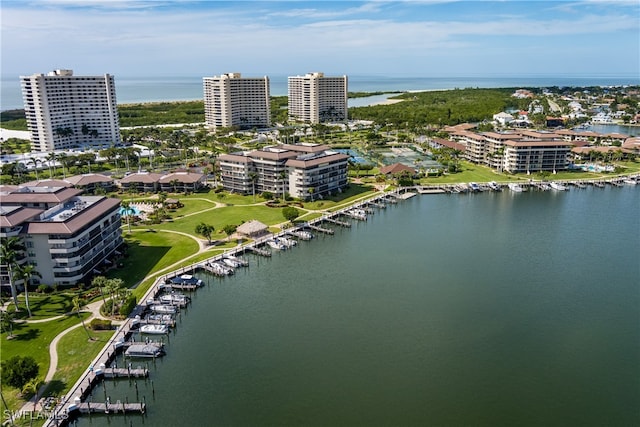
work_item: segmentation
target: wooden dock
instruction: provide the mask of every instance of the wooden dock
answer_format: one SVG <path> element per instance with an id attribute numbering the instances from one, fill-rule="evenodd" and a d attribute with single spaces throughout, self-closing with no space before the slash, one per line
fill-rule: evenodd
<path id="1" fill-rule="evenodd" d="M 87 414 L 95 413 L 116 414 L 135 413 L 144 414 L 146 410 L 146 404 L 141 402 L 131 403 L 127 403 L 119 401 L 112 403 L 108 402 L 84 402 L 77 405 L 80 413 Z"/>
<path id="2" fill-rule="evenodd" d="M 256 246 L 249 246 L 251 247 L 247 247 L 247 249 L 252 251 L 257 254 L 265 257 L 269 257 L 272 256 L 271 252 L 267 250 L 255 247 Z"/>
<path id="3" fill-rule="evenodd" d="M 334 230 L 324 228 L 314 225 L 309 224 L 308 227 L 312 229 L 313 230 L 320 232 L 320 233 L 329 234 L 331 235 L 334 234 Z M 329 218 L 324 218 L 324 220 L 327 220 Z"/>
<path id="4" fill-rule="evenodd" d="M 343 221 L 338 220 L 334 218 L 328 217 L 324 219 L 327 220 L 325 221 L 344 227 L 351 227 L 351 223 Z"/>

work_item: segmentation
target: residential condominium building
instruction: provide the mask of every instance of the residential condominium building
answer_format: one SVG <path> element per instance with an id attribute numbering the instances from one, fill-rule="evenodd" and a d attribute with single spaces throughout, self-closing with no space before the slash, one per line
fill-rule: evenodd
<path id="1" fill-rule="evenodd" d="M 551 172 L 568 169 L 569 157 L 573 144 L 567 141 L 559 135 L 549 132 L 524 130 L 516 132 L 488 132 L 478 133 L 463 131 L 456 133 L 456 138 L 464 148 L 463 157 L 470 162 L 484 165 L 497 170 L 502 170 L 513 173 L 546 171 Z"/>
<path id="2" fill-rule="evenodd" d="M 303 199 L 315 199 L 340 191 L 347 186 L 347 171 L 348 155 L 332 150 L 328 145 L 312 144 L 283 144 L 258 150 L 221 155 L 218 159 L 220 168 L 222 184 L 225 190 L 245 194 L 257 194 L 265 192 L 270 192 L 279 197 L 287 193 L 293 197 Z"/>
<path id="3" fill-rule="evenodd" d="M 348 120 L 348 76 L 334 77 L 326 77 L 320 71 L 300 76 L 288 76 L 288 108 L 289 120 L 313 124 L 323 122 Z"/>
<path id="4" fill-rule="evenodd" d="M 237 127 L 241 129 L 260 128 L 270 127 L 270 93 L 269 80 L 267 76 L 259 78 L 243 78 L 240 73 L 228 73 L 219 76 L 203 77 L 205 114 L 205 121 L 207 126 L 214 129 L 221 127 Z"/>
<path id="5" fill-rule="evenodd" d="M 82 147 L 99 148 L 121 143 L 114 77 L 108 74 L 97 76 L 74 76 L 72 70 L 55 70 L 46 74 L 37 74 L 20 77 L 26 118 L 31 137 L 32 151 L 47 152 Z"/>
<path id="6" fill-rule="evenodd" d="M 49 285 L 75 285 L 81 282 L 87 282 L 95 275 L 101 273 L 112 264 L 118 248 L 123 244 L 121 229 L 120 200 L 101 196 L 82 196 L 82 190 L 62 187 L 21 187 L 1 192 L 0 201 L 0 238 L 17 237 L 22 241 L 25 250 L 19 257 L 19 262 L 31 264 L 42 277 L 34 277 L 34 284 L 42 283 Z M 4 290 L 8 285 L 7 266 L 1 266 L 0 271 L 0 283 Z"/>

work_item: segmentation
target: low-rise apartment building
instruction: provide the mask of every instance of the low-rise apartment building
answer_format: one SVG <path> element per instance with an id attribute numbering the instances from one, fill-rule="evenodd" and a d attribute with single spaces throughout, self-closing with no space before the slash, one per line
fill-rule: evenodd
<path id="1" fill-rule="evenodd" d="M 34 278 L 34 283 L 42 283 L 50 285 L 72 285 L 87 281 L 110 265 L 118 247 L 123 244 L 121 229 L 120 200 L 101 196 L 81 196 L 82 191 L 71 188 L 53 187 L 20 187 L 3 193 L 0 199 L 0 237 L 4 238 L 12 236 L 20 238 L 25 249 L 20 261 L 34 265 L 41 278 Z M 7 268 L 3 265 L 0 277 L 3 288 L 8 284 Z"/>
<path id="2" fill-rule="evenodd" d="M 258 194 L 264 192 L 270 192 L 278 196 L 288 193 L 292 197 L 303 199 L 311 199 L 316 198 L 339 191 L 347 185 L 347 173 L 348 155 L 331 150 L 329 146 L 317 144 L 282 144 L 276 146 L 268 147 L 258 150 L 221 155 L 218 159 L 221 173 L 222 184 L 225 190 L 245 194 Z"/>

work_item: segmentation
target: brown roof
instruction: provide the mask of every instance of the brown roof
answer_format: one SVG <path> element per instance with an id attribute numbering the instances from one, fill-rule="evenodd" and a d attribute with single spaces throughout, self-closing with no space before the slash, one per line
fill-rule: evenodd
<path id="1" fill-rule="evenodd" d="M 415 169 L 403 164 L 399 163 L 395 163 L 395 164 L 390 165 L 380 168 L 380 172 L 385 175 L 401 173 L 402 172 L 407 171 L 413 174 L 416 172 Z"/>
<path id="2" fill-rule="evenodd" d="M 253 220 L 246 222 L 237 227 L 236 231 L 241 234 L 249 235 L 253 234 L 267 230 L 268 226 L 256 220 Z"/>
<path id="3" fill-rule="evenodd" d="M 502 133 L 496 132 L 492 132 L 488 131 L 490 132 L 483 132 L 482 135 L 486 136 L 484 137 L 490 138 L 496 140 L 506 140 L 520 137 L 522 133 L 516 132 Z"/>
<path id="4" fill-rule="evenodd" d="M 174 179 L 182 183 L 195 183 L 200 181 L 203 179 L 204 175 L 200 173 L 186 172 L 175 172 L 162 176 L 159 180 L 160 183 L 171 183 Z"/>
<path id="5" fill-rule="evenodd" d="M 218 157 L 218 161 L 225 161 L 241 163 L 249 163 L 250 159 L 246 156 L 239 154 L 224 154 L 219 156 Z"/>
<path id="6" fill-rule="evenodd" d="M 2 196 L 2 204 L 14 204 L 41 203 L 60 203 L 66 201 L 72 197 L 80 195 L 83 191 L 78 189 L 58 187 L 59 188 L 50 188 L 51 191 L 46 191 L 46 188 L 38 187 L 22 187 L 18 190 Z"/>
<path id="7" fill-rule="evenodd" d="M 71 235 L 79 230 L 83 227 L 94 222 L 104 214 L 116 208 L 120 205 L 120 200 L 115 198 L 108 198 L 104 197 L 90 205 L 77 214 L 64 221 L 46 221 L 30 222 L 26 224 L 25 233 L 30 234 L 67 234 Z"/>
<path id="8" fill-rule="evenodd" d="M 162 175 L 158 173 L 141 172 L 139 173 L 133 173 L 124 177 L 119 181 L 122 183 L 154 183 L 159 181 Z"/>
<path id="9" fill-rule="evenodd" d="M 100 174 L 84 174 L 82 175 L 77 175 L 67 178 L 67 181 L 73 185 L 78 186 L 84 186 L 96 183 L 114 182 L 113 178 Z"/>
<path id="10" fill-rule="evenodd" d="M 0 227 L 13 227 L 19 225 L 28 220 L 38 215 L 45 210 L 33 208 L 28 208 L 20 206 L 0 206 Z"/>
<path id="11" fill-rule="evenodd" d="M 32 181 L 24 183 L 19 186 L 26 187 L 53 187 L 51 188 L 58 187 L 71 187 L 72 185 L 71 183 L 65 180 L 51 179 L 43 179 L 45 180 Z"/>
<path id="12" fill-rule="evenodd" d="M 465 151 L 466 147 L 464 144 L 457 143 L 457 142 L 441 138 L 433 138 L 434 141 L 438 144 L 452 149 L 461 151 Z"/>
<path id="13" fill-rule="evenodd" d="M 337 153 L 313 158 L 308 160 L 298 159 L 291 159 L 287 160 L 286 165 L 296 167 L 302 168 L 306 168 L 326 163 L 336 162 L 346 160 L 349 158 L 349 155 L 340 153 Z"/>

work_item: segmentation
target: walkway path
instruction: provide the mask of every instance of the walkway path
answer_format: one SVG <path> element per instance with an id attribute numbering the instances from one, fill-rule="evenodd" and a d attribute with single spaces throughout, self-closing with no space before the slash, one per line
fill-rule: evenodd
<path id="1" fill-rule="evenodd" d="M 43 384 L 35 395 L 27 402 L 23 406 L 21 411 L 25 412 L 42 410 L 43 408 L 39 407 L 37 402 L 39 401 L 40 397 L 45 390 L 49 382 L 52 381 L 58 366 L 58 358 L 57 345 L 62 338 L 72 331 L 83 326 L 82 321 L 62 331 L 53 339 L 49 345 L 49 350 L 50 362 L 49 369 L 43 381 Z M 104 319 L 100 312 L 100 308 L 104 303 L 101 299 L 90 304 L 86 305 L 82 312 L 88 311 L 92 314 L 83 322 L 89 322 L 95 318 L 99 318 Z M 27 323 L 39 323 L 51 321 L 67 316 L 68 315 L 59 315 L 47 319 L 29 320 L 24 321 Z"/>

